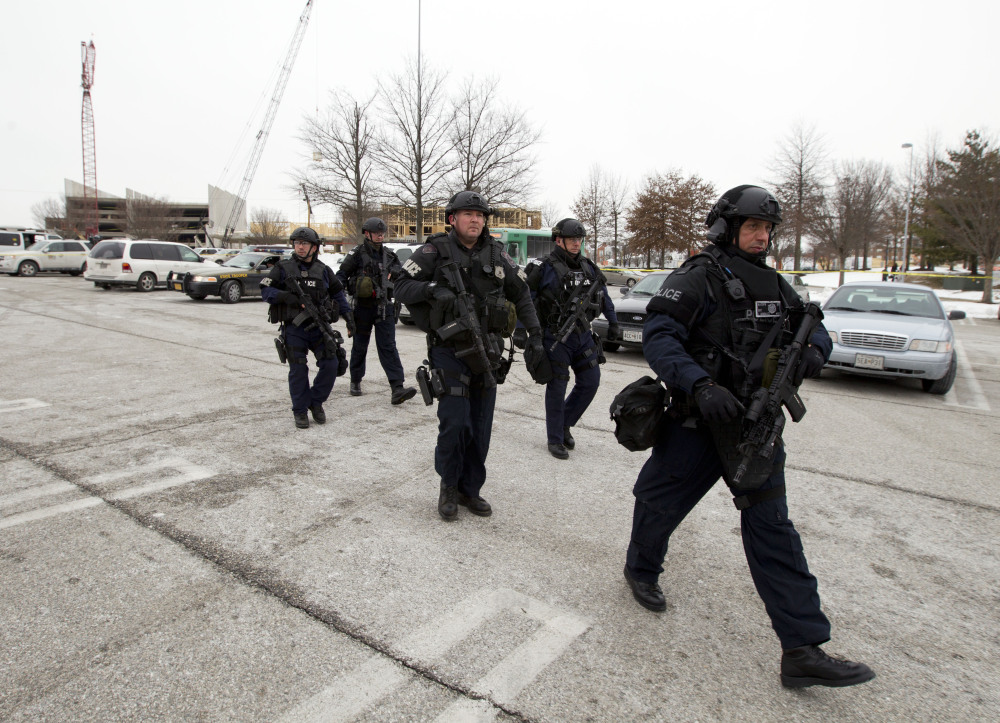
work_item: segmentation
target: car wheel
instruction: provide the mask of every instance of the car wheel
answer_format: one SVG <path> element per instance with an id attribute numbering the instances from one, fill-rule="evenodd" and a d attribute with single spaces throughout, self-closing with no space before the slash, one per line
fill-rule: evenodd
<path id="1" fill-rule="evenodd" d="M 206 298 L 206 294 L 187 294 L 191 299 L 196 300 L 198 301 L 203 300 Z"/>
<path id="2" fill-rule="evenodd" d="M 152 291 L 155 287 L 156 283 L 156 276 L 150 272 L 143 272 L 140 276 L 137 282 L 137 288 L 139 291 L 146 292 Z"/>
<path id="3" fill-rule="evenodd" d="M 618 351 L 621 345 L 617 342 L 603 341 L 602 344 L 603 350 L 609 352 L 614 352 Z"/>
<path id="4" fill-rule="evenodd" d="M 223 284 L 220 291 L 220 295 L 223 302 L 228 304 L 237 303 L 242 297 L 242 289 L 238 281 L 230 280 Z"/>
<path id="5" fill-rule="evenodd" d="M 36 276 L 39 270 L 38 265 L 33 261 L 27 260 L 22 262 L 18 268 L 18 274 L 23 277 L 32 277 Z"/>
<path id="6" fill-rule="evenodd" d="M 947 372 L 942 378 L 935 380 L 931 380 L 927 379 L 921 380 L 924 391 L 937 395 L 944 395 L 951 389 L 957 375 L 957 362 L 956 357 L 953 353 Z"/>
<path id="7" fill-rule="evenodd" d="M 630 288 L 634 286 L 636 282 L 636 279 L 632 278 L 627 278 L 625 283 L 628 288 Z"/>

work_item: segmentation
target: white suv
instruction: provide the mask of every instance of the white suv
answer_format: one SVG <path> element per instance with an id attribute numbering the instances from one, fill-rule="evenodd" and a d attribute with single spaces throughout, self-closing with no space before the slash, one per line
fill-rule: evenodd
<path id="1" fill-rule="evenodd" d="M 156 286 L 166 287 L 168 274 L 182 275 L 186 272 L 204 268 L 205 259 L 199 256 L 189 247 L 179 243 L 145 239 L 136 240 L 126 239 L 111 239 L 98 242 L 89 254 L 84 278 L 105 289 L 115 286 L 133 286 L 141 291 L 152 291 Z"/>
<path id="2" fill-rule="evenodd" d="M 38 241 L 26 249 L 9 250 L 0 248 L 0 273 L 7 273 L 11 275 L 34 276 L 41 271 L 64 272 L 78 277 L 85 269 L 89 245 L 80 240 L 61 240 L 55 241 Z"/>

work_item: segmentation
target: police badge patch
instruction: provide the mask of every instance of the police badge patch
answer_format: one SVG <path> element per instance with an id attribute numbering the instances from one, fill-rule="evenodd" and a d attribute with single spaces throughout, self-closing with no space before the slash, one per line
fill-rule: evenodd
<path id="1" fill-rule="evenodd" d="M 780 301 L 755 301 L 755 316 L 758 318 L 778 318 L 781 314 L 781 305 Z"/>

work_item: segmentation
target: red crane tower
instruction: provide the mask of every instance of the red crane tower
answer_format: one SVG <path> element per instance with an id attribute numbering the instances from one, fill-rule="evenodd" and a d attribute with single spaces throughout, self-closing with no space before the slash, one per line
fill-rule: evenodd
<path id="1" fill-rule="evenodd" d="M 98 218 L 97 177 L 95 126 L 90 90 L 94 82 L 95 48 L 93 41 L 81 41 L 82 51 L 82 84 L 83 90 L 82 113 L 82 137 L 84 196 L 83 218 L 85 229 L 85 235 L 89 238 L 99 232 Z"/>

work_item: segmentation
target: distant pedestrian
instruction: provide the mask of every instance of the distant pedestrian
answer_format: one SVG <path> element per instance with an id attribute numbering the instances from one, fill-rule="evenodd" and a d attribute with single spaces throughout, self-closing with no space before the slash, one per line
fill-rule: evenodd
<path id="1" fill-rule="evenodd" d="M 336 275 L 352 297 L 355 328 L 350 359 L 350 394 L 357 397 L 362 394 L 361 383 L 366 371 L 366 356 L 373 330 L 380 363 L 390 384 L 392 405 L 398 405 L 416 395 L 416 388 L 404 386 L 404 370 L 396 347 L 395 328 L 397 320 L 397 306 L 393 297 L 393 284 L 401 269 L 397 255 L 383 244 L 387 227 L 381 218 L 369 218 L 362 226 L 363 242 L 355 247 L 341 263 Z"/>
<path id="2" fill-rule="evenodd" d="M 279 345 L 289 364 L 288 381 L 295 426 L 302 429 L 310 427 L 308 412 L 319 425 L 327 422 L 324 407 L 343 365 L 346 372 L 346 352 L 338 346 L 333 351 L 319 325 L 304 314 L 304 299 L 291 287 L 293 278 L 299 288 L 316 306 L 327 323 L 335 323 L 340 315 L 344 316 L 349 331 L 353 329 L 353 318 L 342 285 L 330 268 L 316 258 L 320 243 L 318 234 L 310 228 L 300 227 L 292 232 L 293 255 L 272 268 L 260 282 L 263 300 L 269 304 L 269 320 L 279 325 Z M 307 357 L 311 349 L 316 359 L 318 371 L 310 386 Z"/>
<path id="3" fill-rule="evenodd" d="M 614 307 L 606 292 L 606 281 L 603 274 L 591 260 L 582 254 L 582 245 L 586 234 L 584 226 L 577 219 L 567 218 L 558 222 L 550 231 L 556 248 L 529 271 L 527 280 L 544 333 L 543 343 L 552 369 L 552 378 L 546 383 L 545 402 L 547 444 L 549 452 L 558 459 L 567 459 L 577 444 L 570 430 L 580 419 L 596 395 L 600 381 L 601 341 L 591 330 L 591 321 L 602 312 L 608 320 L 608 341 L 616 341 L 621 334 Z M 574 385 L 568 397 L 566 393 L 571 370 L 574 376 Z"/>

